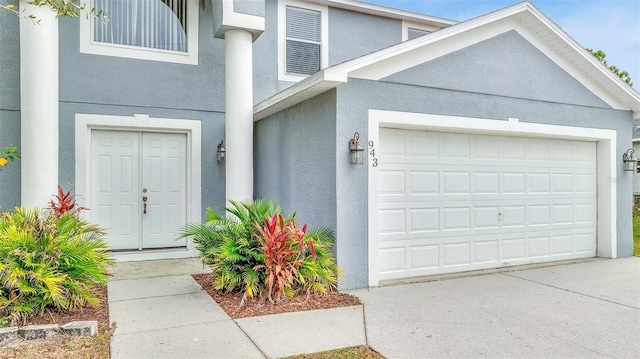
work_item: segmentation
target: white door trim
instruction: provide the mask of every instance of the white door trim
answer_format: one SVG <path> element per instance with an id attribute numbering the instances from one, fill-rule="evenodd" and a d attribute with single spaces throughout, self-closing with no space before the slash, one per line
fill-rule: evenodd
<path id="1" fill-rule="evenodd" d="M 201 121 L 195 120 L 152 118 L 148 115 L 118 116 L 87 114 L 75 114 L 75 189 L 78 204 L 91 209 L 91 198 L 87 196 L 91 187 L 91 130 L 96 129 L 183 133 L 187 134 L 187 222 L 201 222 Z M 116 261 L 127 261 L 178 258 L 196 257 L 197 253 L 191 240 L 187 240 L 187 249 L 170 249 L 127 252 L 115 254 Z"/>
<path id="2" fill-rule="evenodd" d="M 546 138 L 567 139 L 596 142 L 597 172 L 597 253 L 598 257 L 617 258 L 617 231 L 616 227 L 617 203 L 616 175 L 617 171 L 616 152 L 616 131 L 612 130 L 522 122 L 514 118 L 508 118 L 509 121 L 391 111 L 369 109 L 368 114 L 368 141 L 373 141 L 374 146 L 379 143 L 379 128 L 384 127 L 484 134 Z M 377 261 L 378 251 L 377 224 L 377 183 L 378 171 L 369 157 L 368 188 L 368 268 L 369 286 L 378 286 L 378 268 Z"/>

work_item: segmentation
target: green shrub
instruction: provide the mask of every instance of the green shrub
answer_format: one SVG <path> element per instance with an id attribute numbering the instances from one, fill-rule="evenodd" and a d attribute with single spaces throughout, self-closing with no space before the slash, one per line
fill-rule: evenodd
<path id="1" fill-rule="evenodd" d="M 107 244 L 102 238 L 104 230 L 81 219 L 75 210 L 59 215 L 50 210 L 41 211 L 32 209 L 15 208 L 15 212 L 0 213 L 0 312 L 0 316 L 8 317 L 13 325 L 26 319 L 31 315 L 39 314 L 49 308 L 64 310 L 82 307 L 86 305 L 97 306 L 101 303 L 92 292 L 95 285 L 104 285 L 107 281 L 107 266 L 112 265 L 113 261 L 107 251 Z"/>
<path id="2" fill-rule="evenodd" d="M 287 284 L 280 282 L 278 289 L 274 288 L 277 279 L 284 279 L 275 275 L 275 263 L 283 258 L 269 257 L 267 242 L 275 243 L 272 238 L 264 240 L 265 223 L 282 215 L 283 211 L 275 202 L 259 199 L 254 201 L 238 203 L 230 200 L 231 206 L 221 209 L 236 217 L 232 219 L 224 218 L 209 207 L 206 211 L 206 220 L 204 224 L 190 224 L 184 227 L 180 238 L 192 237 L 202 262 L 211 267 L 214 287 L 219 290 L 244 292 L 244 298 L 266 297 L 273 301 L 273 293 L 278 300 L 283 293 L 290 296 L 300 291 L 324 292 L 335 289 L 340 271 L 330 251 L 334 238 L 333 233 L 327 228 L 303 232 L 302 241 L 297 238 L 283 245 L 281 255 L 294 262 L 295 271 L 290 271 L 291 277 L 287 277 Z M 285 221 L 295 228 L 294 215 Z M 312 241 L 312 246 L 306 245 Z M 291 254 L 290 250 L 297 251 Z"/>

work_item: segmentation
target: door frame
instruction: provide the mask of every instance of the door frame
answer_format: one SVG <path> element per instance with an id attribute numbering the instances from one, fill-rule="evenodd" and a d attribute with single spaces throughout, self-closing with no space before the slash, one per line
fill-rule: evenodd
<path id="1" fill-rule="evenodd" d="M 197 120 L 161 118 L 153 118 L 146 114 L 136 114 L 132 116 L 119 116 L 88 114 L 75 114 L 75 192 L 77 196 L 77 201 L 80 206 L 91 208 L 91 140 L 92 130 L 115 130 L 141 132 L 183 133 L 187 135 L 187 142 L 186 155 L 187 161 L 186 182 L 187 186 L 186 193 L 186 214 L 187 222 L 201 222 L 201 121 Z M 119 252 L 114 254 L 116 261 L 131 261 L 161 259 L 196 257 L 198 254 L 194 247 L 192 240 L 188 238 L 186 248 L 165 249 Z"/>
<path id="2" fill-rule="evenodd" d="M 617 258 L 617 230 L 616 226 L 617 210 L 617 181 L 616 130 L 591 128 L 523 122 L 516 118 L 510 118 L 506 120 L 497 120 L 406 112 L 368 109 L 368 140 L 377 145 L 379 141 L 379 128 L 384 127 L 421 130 L 434 130 L 446 132 L 513 136 L 522 137 L 564 139 L 596 142 L 596 153 L 597 169 L 596 173 L 597 189 L 597 206 L 596 253 L 597 257 Z M 377 259 L 378 255 L 377 218 L 377 181 L 378 171 L 369 160 L 368 186 L 368 285 L 374 287 L 379 285 Z"/>

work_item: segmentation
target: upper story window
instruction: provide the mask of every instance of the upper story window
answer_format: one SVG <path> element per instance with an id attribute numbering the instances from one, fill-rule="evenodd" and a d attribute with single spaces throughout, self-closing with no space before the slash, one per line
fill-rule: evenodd
<path id="1" fill-rule="evenodd" d="M 402 41 L 410 40 L 430 33 L 439 30 L 440 28 L 430 25 L 407 21 L 403 21 L 402 24 L 403 26 Z"/>
<path id="2" fill-rule="evenodd" d="M 92 0 L 90 5 L 98 11 L 102 10 L 109 20 L 105 21 L 100 19 L 81 17 L 81 38 L 80 51 L 84 53 L 189 64 L 198 64 L 197 44 L 198 36 L 198 0 Z"/>
<path id="3" fill-rule="evenodd" d="M 286 74 L 310 75 L 319 71 L 321 67 L 320 59 L 321 47 L 321 13 L 317 11 L 298 8 L 291 6 L 286 6 Z"/>
<path id="4" fill-rule="evenodd" d="M 328 58 L 327 41 L 328 35 L 327 26 L 327 7 L 315 4 L 291 0 L 281 0 L 279 4 L 279 79 L 286 81 L 298 81 L 309 75 L 316 73 L 327 66 Z"/>
<path id="5" fill-rule="evenodd" d="M 408 28 L 408 40 L 430 33 L 429 31 L 418 29 L 412 28 Z"/>

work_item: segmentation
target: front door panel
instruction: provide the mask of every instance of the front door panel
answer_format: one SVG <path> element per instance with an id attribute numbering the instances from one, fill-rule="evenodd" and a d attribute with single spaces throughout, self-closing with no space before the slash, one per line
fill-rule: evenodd
<path id="1" fill-rule="evenodd" d="M 142 187 L 148 191 L 142 194 L 147 196 L 147 212 L 142 215 L 142 235 L 144 248 L 155 248 L 179 246 L 185 246 L 185 239 L 175 242 L 179 231 L 186 221 L 186 134 L 144 133 L 142 139 Z"/>
<path id="2" fill-rule="evenodd" d="M 154 248 L 183 247 L 187 244 L 185 239 L 176 241 L 178 231 L 186 222 L 186 134 L 92 130 L 92 141 L 91 170 L 92 176 L 91 189 L 91 217 L 93 222 L 108 229 L 108 241 L 112 250 L 137 250 Z"/>

